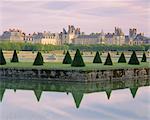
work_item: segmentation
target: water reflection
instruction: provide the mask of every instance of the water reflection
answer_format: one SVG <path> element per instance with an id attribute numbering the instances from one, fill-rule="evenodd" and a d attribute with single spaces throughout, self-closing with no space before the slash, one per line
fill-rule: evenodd
<path id="1" fill-rule="evenodd" d="M 71 94 L 74 100 L 77 109 L 78 107 L 79 109 L 82 100 L 85 94 L 90 93 L 101 92 L 105 92 L 109 100 L 111 97 L 111 93 L 115 90 L 124 89 L 129 88 L 133 98 L 135 98 L 138 88 L 144 86 L 149 86 L 150 80 L 146 79 L 126 80 L 107 81 L 95 82 L 81 83 L 75 82 L 77 83 L 71 82 L 67 82 L 49 81 L 45 81 L 29 80 L 31 81 L 23 80 L 6 80 L 6 79 L 0 81 L 1 88 L 0 91 L 0 101 L 4 100 L 3 99 L 4 94 L 7 88 L 8 89 L 13 89 L 15 93 L 18 90 L 27 90 L 34 91 L 37 101 L 40 101 L 40 99 L 42 95 L 43 92 L 62 92 L 67 94 L 65 95 Z"/>

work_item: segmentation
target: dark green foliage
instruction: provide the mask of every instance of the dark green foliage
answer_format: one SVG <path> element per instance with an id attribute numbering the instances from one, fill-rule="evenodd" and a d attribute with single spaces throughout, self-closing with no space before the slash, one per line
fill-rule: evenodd
<path id="1" fill-rule="evenodd" d="M 77 48 L 74 59 L 71 65 L 71 66 L 78 67 L 84 67 L 85 65 L 85 64 L 82 57 L 80 53 L 80 50 L 78 49 Z"/>
<path id="2" fill-rule="evenodd" d="M 63 52 L 64 56 L 66 53 L 65 49 Z"/>
<path id="3" fill-rule="evenodd" d="M 69 53 L 69 52 L 68 50 L 63 60 L 63 64 L 71 64 L 72 63 L 72 59 Z"/>
<path id="4" fill-rule="evenodd" d="M 41 52 L 38 52 L 34 62 L 33 65 L 43 65 L 44 62 L 43 59 Z"/>
<path id="5" fill-rule="evenodd" d="M 147 62 L 147 58 L 145 53 L 144 51 L 143 56 L 141 62 Z"/>
<path id="6" fill-rule="evenodd" d="M 42 90 L 37 90 L 39 89 L 36 90 L 35 88 L 34 93 L 36 97 L 38 102 L 39 102 L 42 94 Z"/>
<path id="7" fill-rule="evenodd" d="M 128 63 L 129 64 L 135 65 L 139 65 L 140 64 L 136 55 L 135 51 L 133 51 L 133 52 Z"/>
<path id="8" fill-rule="evenodd" d="M 81 92 L 77 91 L 73 91 L 72 94 L 73 97 L 76 105 L 76 108 L 79 108 L 81 102 L 83 98 L 83 95 L 85 95 Z"/>
<path id="9" fill-rule="evenodd" d="M 126 59 L 123 52 L 122 53 L 118 61 L 118 63 L 126 63 Z"/>
<path id="10" fill-rule="evenodd" d="M 5 65 L 6 63 L 6 61 L 4 57 L 3 52 L 4 51 L 0 50 L 0 65 Z"/>
<path id="11" fill-rule="evenodd" d="M 130 88 L 131 93 L 133 98 L 135 98 L 136 92 L 137 94 L 138 87 L 132 87 L 134 88 Z"/>
<path id="12" fill-rule="evenodd" d="M 104 64 L 105 65 L 113 65 L 111 58 L 110 53 L 108 53 L 106 60 Z"/>
<path id="13" fill-rule="evenodd" d="M 11 62 L 19 62 L 16 50 L 14 50 L 13 56 L 11 60 Z"/>
<path id="14" fill-rule="evenodd" d="M 100 55 L 104 54 L 102 53 L 104 52 L 100 51 Z"/>
<path id="15" fill-rule="evenodd" d="M 93 63 L 102 63 L 102 61 L 100 57 L 99 52 L 97 51 L 93 61 Z"/>
<path id="16" fill-rule="evenodd" d="M 111 94 L 112 90 L 106 90 L 107 98 L 110 99 Z"/>
<path id="17" fill-rule="evenodd" d="M 119 55 L 119 52 L 117 51 L 116 55 Z"/>
<path id="18" fill-rule="evenodd" d="M 7 50 L 14 50 L 14 49 L 18 51 L 24 50 L 29 51 L 33 51 L 31 50 L 37 51 L 41 51 L 46 50 L 44 51 L 60 50 L 76 50 L 77 48 L 81 50 L 82 51 L 129 51 L 127 50 L 132 51 L 132 50 L 139 51 L 143 51 L 143 50 L 147 51 L 150 47 L 150 45 L 149 44 L 145 45 L 125 45 L 121 46 L 117 45 L 105 45 L 101 44 L 89 45 L 76 45 L 72 44 L 58 45 L 49 45 L 51 44 L 47 45 L 37 44 L 27 43 L 23 43 L 7 42 L 1 42 L 0 45 L 0 49 Z"/>

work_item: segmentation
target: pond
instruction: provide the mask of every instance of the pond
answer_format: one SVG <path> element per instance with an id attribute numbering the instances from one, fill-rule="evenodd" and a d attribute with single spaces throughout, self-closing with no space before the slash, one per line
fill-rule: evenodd
<path id="1" fill-rule="evenodd" d="M 32 80 L 28 81 L 22 80 L 9 80 L 0 80 L 0 101 L 1 99 L 0 106 L 0 120 L 101 120 L 99 119 L 106 120 L 150 120 L 150 93 L 149 95 L 150 90 L 149 86 L 150 80 L 144 79 L 131 80 L 129 79 L 122 81 L 112 81 L 90 82 L 86 82 L 88 83 L 82 82 L 63 82 L 45 81 L 41 80 L 41 81 Z"/>

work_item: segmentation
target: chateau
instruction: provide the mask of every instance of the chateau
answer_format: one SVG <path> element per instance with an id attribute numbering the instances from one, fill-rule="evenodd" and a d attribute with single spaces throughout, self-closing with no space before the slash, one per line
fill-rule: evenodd
<path id="1" fill-rule="evenodd" d="M 131 45 L 135 45 L 150 44 L 150 38 L 144 36 L 144 33 L 137 33 L 137 28 L 129 29 L 129 35 L 125 35 L 122 30 L 123 29 L 115 27 L 114 33 L 104 33 L 104 31 L 102 29 L 100 33 L 92 33 L 88 35 L 83 32 L 80 31 L 80 28 L 76 28 L 72 25 L 69 25 L 67 31 L 64 27 L 61 33 L 53 33 L 44 31 L 43 33 L 37 32 L 39 33 L 27 34 L 26 34 L 20 30 L 16 29 L 9 29 L 8 31 L 4 31 L 2 35 L 0 37 L 0 41 L 20 42 L 34 43 L 45 44 L 59 45 L 66 44 L 88 44 L 100 44 L 119 45 L 126 45 L 124 44 Z"/>

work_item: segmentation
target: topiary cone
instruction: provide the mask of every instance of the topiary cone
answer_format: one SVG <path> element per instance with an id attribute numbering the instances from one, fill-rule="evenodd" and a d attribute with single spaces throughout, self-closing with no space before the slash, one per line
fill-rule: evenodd
<path id="1" fill-rule="evenodd" d="M 99 52 L 97 51 L 93 61 L 93 63 L 102 63 L 102 60 L 101 60 Z"/>
<path id="2" fill-rule="evenodd" d="M 128 64 L 135 65 L 139 65 L 140 64 L 136 55 L 135 51 L 133 51 L 133 52 L 128 63 Z"/>
<path id="3" fill-rule="evenodd" d="M 126 59 L 123 52 L 122 53 L 118 61 L 118 63 L 126 63 Z"/>
<path id="4" fill-rule="evenodd" d="M 147 58 L 145 53 L 144 51 L 143 56 L 141 62 L 147 62 Z"/>
<path id="5" fill-rule="evenodd" d="M 13 56 L 11 60 L 11 62 L 19 62 L 16 50 L 14 50 Z"/>
<path id="6" fill-rule="evenodd" d="M 38 52 L 34 62 L 33 65 L 43 65 L 44 62 L 43 59 L 41 52 Z"/>
<path id="7" fill-rule="evenodd" d="M 5 65 L 6 63 L 6 61 L 4 57 L 3 52 L 4 51 L 0 50 L 0 65 Z"/>
<path id="8" fill-rule="evenodd" d="M 63 60 L 63 64 L 71 64 L 72 63 L 72 59 L 69 53 L 69 52 L 68 50 Z"/>
<path id="9" fill-rule="evenodd" d="M 104 64 L 105 65 L 113 65 L 111 58 L 110 53 L 108 53 L 106 60 Z"/>
<path id="10" fill-rule="evenodd" d="M 71 65 L 71 66 L 76 67 L 84 67 L 85 65 L 85 64 L 82 57 L 80 53 L 80 51 L 81 50 L 77 49 L 75 55 L 75 56 Z"/>

